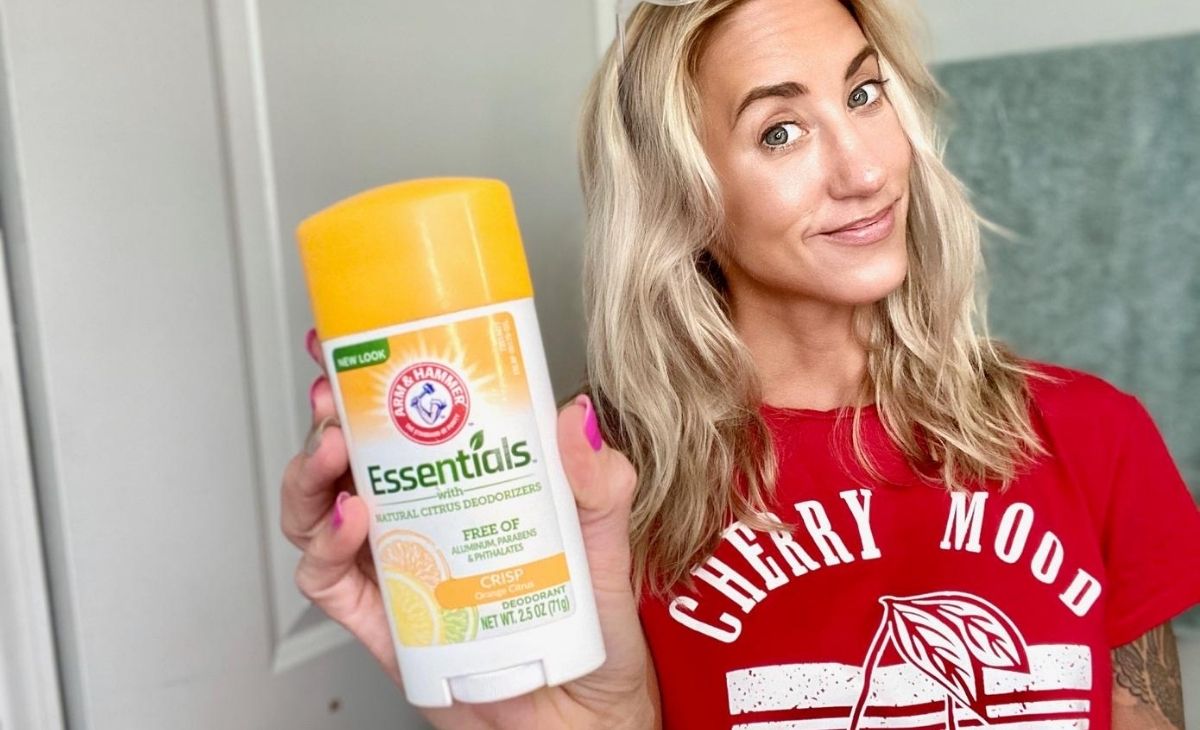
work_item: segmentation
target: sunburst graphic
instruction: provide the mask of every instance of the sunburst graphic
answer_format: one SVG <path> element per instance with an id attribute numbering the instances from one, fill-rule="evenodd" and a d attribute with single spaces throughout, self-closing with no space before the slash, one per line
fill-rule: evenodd
<path id="1" fill-rule="evenodd" d="M 413 364 L 424 362 L 434 363 L 450 369 L 462 380 L 468 391 L 473 413 L 482 405 L 490 411 L 495 408 L 507 410 L 528 403 L 528 394 L 524 370 L 511 317 L 504 313 L 389 337 L 390 356 L 387 361 L 377 366 L 348 371 L 339 374 L 339 382 L 354 433 L 367 437 L 392 437 L 398 433 L 389 406 L 392 385 L 401 372 Z"/>

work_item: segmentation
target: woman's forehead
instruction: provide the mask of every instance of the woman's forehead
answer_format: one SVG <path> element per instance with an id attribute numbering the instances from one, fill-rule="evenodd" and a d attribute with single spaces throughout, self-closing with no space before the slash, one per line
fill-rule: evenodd
<path id="1" fill-rule="evenodd" d="M 697 69 L 702 85 L 721 86 L 726 94 L 738 94 L 753 85 L 791 81 L 812 86 L 831 74 L 840 74 L 846 64 L 864 45 L 865 38 L 850 12 L 837 0 L 748 0 L 720 20 L 709 36 Z"/>

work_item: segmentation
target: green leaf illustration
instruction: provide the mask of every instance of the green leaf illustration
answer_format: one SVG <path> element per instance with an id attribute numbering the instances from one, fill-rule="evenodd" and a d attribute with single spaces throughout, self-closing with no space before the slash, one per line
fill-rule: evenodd
<path id="1" fill-rule="evenodd" d="M 483 429 L 473 434 L 470 438 L 470 445 L 473 450 L 478 450 L 482 447 L 484 436 Z"/>

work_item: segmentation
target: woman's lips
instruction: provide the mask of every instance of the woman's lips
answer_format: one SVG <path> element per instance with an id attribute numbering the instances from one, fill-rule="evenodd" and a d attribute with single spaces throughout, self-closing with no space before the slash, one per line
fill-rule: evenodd
<path id="1" fill-rule="evenodd" d="M 820 234 L 819 235 L 837 243 L 852 245 L 866 245 L 878 242 L 891 234 L 894 226 L 894 219 L 895 201 L 881 215 L 869 222 L 853 228 L 845 228 Z"/>

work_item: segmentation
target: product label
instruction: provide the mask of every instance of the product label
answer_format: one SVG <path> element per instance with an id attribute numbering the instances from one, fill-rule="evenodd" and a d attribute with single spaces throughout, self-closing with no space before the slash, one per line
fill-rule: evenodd
<path id="1" fill-rule="evenodd" d="M 462 642 L 506 634 L 570 615 L 574 600 L 517 331 L 517 326 L 538 326 L 531 307 L 495 312 L 418 328 L 382 330 L 330 343 L 356 488 L 372 508 L 371 544 L 381 587 L 399 644 L 425 646 Z"/>

